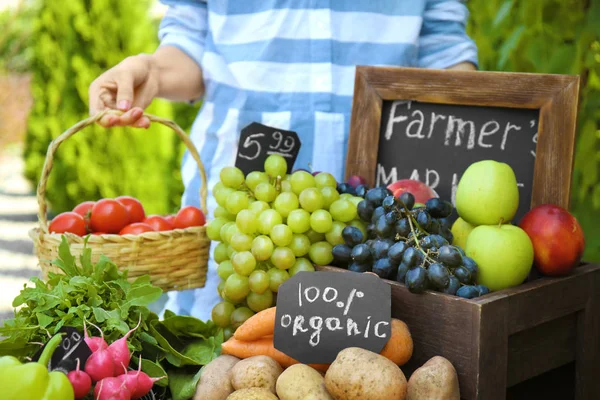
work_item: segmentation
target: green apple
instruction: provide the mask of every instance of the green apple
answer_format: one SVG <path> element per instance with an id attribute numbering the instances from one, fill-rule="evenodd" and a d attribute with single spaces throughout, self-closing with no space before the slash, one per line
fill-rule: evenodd
<path id="1" fill-rule="evenodd" d="M 478 266 L 478 283 L 487 286 L 492 292 L 519 285 L 527 278 L 533 265 L 534 255 L 533 245 L 527 233 L 519 227 L 509 224 L 503 225 L 482 225 L 474 228 L 468 237 L 465 251 L 466 255 L 474 260 Z"/>
<path id="2" fill-rule="evenodd" d="M 454 223 L 451 228 L 451 232 L 453 235 L 454 239 L 452 244 L 460 247 L 464 250 L 466 248 L 467 238 L 471 232 L 475 227 L 459 217 Z"/>
<path id="3" fill-rule="evenodd" d="M 483 160 L 472 164 L 466 169 L 459 182 L 456 193 L 456 208 L 459 216 L 466 221 L 473 225 L 491 225 L 510 222 L 515 215 L 519 205 L 519 193 L 515 174 L 513 170 L 508 164 L 490 160 Z"/>

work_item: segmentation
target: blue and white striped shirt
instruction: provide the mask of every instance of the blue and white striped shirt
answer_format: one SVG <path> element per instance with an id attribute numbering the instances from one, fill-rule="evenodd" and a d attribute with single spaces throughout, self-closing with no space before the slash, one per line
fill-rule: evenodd
<path id="1" fill-rule="evenodd" d="M 192 128 L 191 137 L 198 148 L 207 172 L 209 189 L 218 182 L 220 168 L 234 164 L 239 134 L 242 128 L 254 121 L 298 133 L 303 144 L 294 167 L 305 168 L 310 164 L 314 170 L 331 172 L 337 179 L 343 178 L 356 65 L 400 66 L 442 69 L 466 61 L 477 65 L 477 48 L 465 32 L 468 10 L 462 0 L 160 0 L 169 6 L 160 26 L 159 37 L 162 45 L 176 46 L 201 66 L 206 89 L 201 110 Z M 215 265 L 211 265 L 207 284 L 204 289 L 172 295 L 168 307 L 177 312 L 207 319 L 214 304 L 219 301 L 216 289 L 218 282 Z M 183 161 L 182 173 L 185 186 L 183 205 L 197 205 L 200 180 L 194 160 L 186 154 Z M 209 195 L 209 212 L 217 206 L 213 198 Z"/>

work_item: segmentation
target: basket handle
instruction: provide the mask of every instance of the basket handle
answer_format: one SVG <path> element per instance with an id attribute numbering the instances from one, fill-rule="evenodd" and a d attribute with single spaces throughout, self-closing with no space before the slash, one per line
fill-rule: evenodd
<path id="1" fill-rule="evenodd" d="M 44 233 L 48 233 L 46 191 L 47 181 L 53 166 L 54 155 L 61 143 L 86 127 L 95 123 L 107 114 L 122 115 L 123 112 L 116 110 L 104 110 L 92 116 L 77 123 L 68 129 L 51 142 L 48 148 L 40 180 L 37 187 L 37 201 L 39 206 L 38 217 L 40 223 L 40 227 Z M 155 122 L 170 128 L 177 133 L 177 134 L 184 143 L 198 166 L 202 181 L 200 192 L 201 210 L 207 215 L 207 184 L 206 173 L 198 152 L 195 146 L 185 131 L 174 122 L 170 120 L 149 114 L 144 114 L 151 122 Z"/>

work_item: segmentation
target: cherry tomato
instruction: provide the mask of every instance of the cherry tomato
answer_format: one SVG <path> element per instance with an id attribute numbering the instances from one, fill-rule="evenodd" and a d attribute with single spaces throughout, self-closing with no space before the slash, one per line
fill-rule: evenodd
<path id="1" fill-rule="evenodd" d="M 93 206 L 91 214 L 91 227 L 93 231 L 99 231 L 109 233 L 117 233 L 127 225 L 129 224 L 129 214 L 125 206 L 118 201 L 113 199 L 101 199 Z"/>
<path id="2" fill-rule="evenodd" d="M 85 201 L 76 206 L 72 211 L 80 215 L 85 218 L 88 217 L 95 203 L 94 201 Z"/>
<path id="3" fill-rule="evenodd" d="M 80 236 L 84 236 L 87 234 L 86 225 L 84 218 L 79 214 L 74 212 L 65 212 L 56 216 L 51 222 L 49 227 L 49 231 L 53 233 L 64 233 L 69 232 Z"/>
<path id="4" fill-rule="evenodd" d="M 175 219 L 175 215 L 168 215 L 164 217 L 167 221 L 168 222 L 172 225 L 174 226 Z"/>
<path id="5" fill-rule="evenodd" d="M 141 222 L 145 219 L 145 212 L 143 206 L 139 200 L 130 196 L 120 196 L 115 199 L 125 206 L 129 214 L 130 218 L 130 223 Z"/>
<path id="6" fill-rule="evenodd" d="M 92 235 L 104 235 L 107 233 L 103 232 L 93 232 Z"/>
<path id="7" fill-rule="evenodd" d="M 199 208 L 192 206 L 186 206 L 179 211 L 175 217 L 174 226 L 178 229 L 183 229 L 188 227 L 197 226 L 203 226 L 205 223 L 205 217 L 203 213 Z"/>
<path id="8" fill-rule="evenodd" d="M 152 227 L 156 231 L 169 231 L 174 229 L 173 224 L 169 222 L 166 218 L 158 215 L 153 215 L 146 218 L 144 222 Z"/>
<path id="9" fill-rule="evenodd" d="M 138 223 L 133 223 L 126 226 L 118 233 L 121 235 L 130 234 L 137 235 L 146 232 L 150 232 L 155 230 L 149 225 L 145 223 L 137 222 Z"/>

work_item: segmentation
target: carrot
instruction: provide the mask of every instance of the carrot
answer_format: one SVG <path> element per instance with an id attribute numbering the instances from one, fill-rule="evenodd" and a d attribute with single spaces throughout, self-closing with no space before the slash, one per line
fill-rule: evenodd
<path id="1" fill-rule="evenodd" d="M 243 359 L 255 356 L 261 355 L 270 357 L 277 361 L 281 366 L 286 367 L 297 363 L 297 361 L 276 349 L 273 344 L 273 340 L 268 338 L 263 338 L 252 341 L 242 341 L 233 337 L 222 344 L 222 354 L 226 354 L 234 356 L 238 358 Z"/>
<path id="2" fill-rule="evenodd" d="M 234 338 L 241 341 L 251 341 L 259 339 L 265 336 L 273 335 L 274 333 L 276 314 L 276 307 L 272 307 L 261 311 L 251 317 L 238 327 L 234 334 Z"/>
<path id="3" fill-rule="evenodd" d="M 407 325 L 403 321 L 396 319 L 392 319 L 391 332 L 390 338 L 380 353 L 383 356 L 393 361 L 396 365 L 401 366 L 407 363 L 411 357 L 413 352 L 413 341 Z"/>
<path id="4" fill-rule="evenodd" d="M 285 367 L 298 363 L 297 361 L 280 352 L 273 347 L 273 337 L 275 325 L 276 311 L 276 307 L 272 307 L 259 312 L 244 322 L 235 332 L 232 338 L 223 344 L 223 348 L 224 354 L 230 354 L 240 358 L 247 358 L 256 355 L 264 355 L 272 357 Z M 394 362 L 397 365 L 401 366 L 407 363 L 412 356 L 413 350 L 413 341 L 408 326 L 403 321 L 391 318 L 391 336 L 380 354 Z M 323 364 L 319 364 L 315 369 L 322 371 L 327 369 L 329 365 Z M 235 353 L 227 353 L 226 347 L 230 347 L 233 346 Z M 269 354 L 259 353 L 268 350 Z M 248 355 L 244 355 L 244 351 L 249 351 Z M 236 340 L 229 344 L 227 344 L 234 339 Z"/>
<path id="5" fill-rule="evenodd" d="M 327 372 L 327 371 L 330 366 L 330 364 L 308 364 L 309 366 L 318 371 L 323 372 Z"/>
<path id="6" fill-rule="evenodd" d="M 292 365 L 301 363 L 274 348 L 273 338 L 262 338 L 252 341 L 241 341 L 233 337 L 222 344 L 222 354 L 231 355 L 243 359 L 260 355 L 267 356 L 278 362 L 282 367 L 286 368 Z M 325 372 L 329 366 L 329 364 L 308 364 L 314 369 Z"/>

